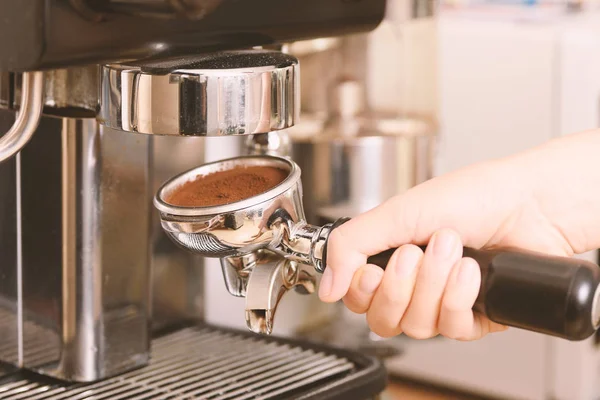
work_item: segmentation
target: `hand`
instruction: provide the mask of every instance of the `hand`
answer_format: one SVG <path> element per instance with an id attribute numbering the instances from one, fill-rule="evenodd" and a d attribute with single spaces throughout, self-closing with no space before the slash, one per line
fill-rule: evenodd
<path id="1" fill-rule="evenodd" d="M 568 256 L 600 247 L 600 164 L 597 152 L 600 147 L 600 132 L 593 131 L 552 141 L 545 145 L 510 158 L 478 164 L 426 182 L 366 213 L 355 218 L 333 231 L 329 239 L 327 267 L 322 280 L 319 295 L 324 302 L 335 302 L 342 298 L 348 308 L 357 313 L 366 313 L 370 328 L 380 336 L 389 337 L 404 333 L 412 338 L 424 339 L 440 335 L 461 340 L 473 340 L 505 328 L 472 311 L 478 292 L 481 278 L 479 267 L 474 260 L 462 257 L 462 246 L 476 248 L 515 247 L 561 256 Z M 385 271 L 373 265 L 365 265 L 368 256 L 398 246 Z M 428 244 L 424 254 L 417 245 Z"/>

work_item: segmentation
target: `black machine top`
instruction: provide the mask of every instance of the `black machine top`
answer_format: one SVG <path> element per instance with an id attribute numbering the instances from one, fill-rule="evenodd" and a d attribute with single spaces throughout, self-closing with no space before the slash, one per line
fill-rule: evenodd
<path id="1" fill-rule="evenodd" d="M 304 39 L 335 36 L 374 29 L 384 17 L 386 0 L 117 0 L 19 0 L 0 2 L 0 37 L 4 38 L 0 51 L 0 71 L 26 71 L 157 57 L 172 56 L 227 49 L 235 49 L 269 45 Z"/>

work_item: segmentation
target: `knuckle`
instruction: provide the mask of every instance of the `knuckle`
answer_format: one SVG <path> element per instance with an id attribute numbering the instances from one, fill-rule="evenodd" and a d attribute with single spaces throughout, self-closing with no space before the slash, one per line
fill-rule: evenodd
<path id="1" fill-rule="evenodd" d="M 357 296 L 354 290 L 350 289 L 348 293 L 343 297 L 343 303 L 348 309 L 354 313 L 359 314 L 365 314 L 369 308 L 370 304 L 367 300 L 363 299 L 359 296 Z"/>
<path id="2" fill-rule="evenodd" d="M 393 279 L 386 279 L 385 274 L 382 283 L 377 292 L 374 300 L 378 306 L 386 310 L 393 311 L 394 314 L 398 314 L 402 317 L 406 311 L 407 306 L 410 300 L 410 294 L 400 290 L 395 285 Z"/>
<path id="3" fill-rule="evenodd" d="M 439 332 L 441 335 L 450 339 L 462 341 L 467 340 L 470 333 L 470 327 L 460 322 L 460 319 L 455 318 L 464 310 L 452 310 L 445 304 L 443 304 L 439 322 L 438 327 Z"/>
<path id="4" fill-rule="evenodd" d="M 435 337 L 438 333 L 435 328 L 426 326 L 422 326 L 411 324 L 401 323 L 401 327 L 402 331 L 406 335 L 414 339 L 420 340 L 429 339 Z"/>
<path id="5" fill-rule="evenodd" d="M 455 236 L 457 239 L 461 240 L 460 236 L 456 230 L 450 228 L 444 227 L 445 228 L 441 228 L 436 231 L 436 234 L 441 235 L 451 236 Z"/>
<path id="6" fill-rule="evenodd" d="M 389 288 L 389 285 L 385 285 L 388 286 L 381 289 L 378 294 L 380 298 L 380 302 L 384 304 L 386 308 L 395 307 L 399 306 L 400 304 L 399 300 L 397 298 L 396 294 L 392 292 L 391 288 Z"/>
<path id="7" fill-rule="evenodd" d="M 442 228 L 434 232 L 433 238 L 439 238 L 436 240 L 440 240 L 440 238 L 452 238 L 452 253 L 453 257 L 445 256 L 440 258 L 449 260 L 462 256 L 463 252 L 462 238 L 455 230 L 448 228 Z M 434 253 L 430 253 L 433 258 L 435 255 Z"/>
<path id="8" fill-rule="evenodd" d="M 463 305 L 461 301 L 454 296 L 448 295 L 444 297 L 441 308 L 441 314 L 455 314 L 459 312 L 467 310 Z"/>
<path id="9" fill-rule="evenodd" d="M 386 308 L 393 308 L 398 307 L 402 305 L 402 295 L 394 286 L 389 278 L 385 275 L 384 276 L 382 283 L 377 293 L 377 302 L 382 304 Z"/>
<path id="10" fill-rule="evenodd" d="M 394 330 L 388 329 L 381 329 L 377 327 L 371 327 L 371 331 L 380 337 L 386 339 L 394 337 L 398 335 L 398 334 L 399 333 Z"/>
<path id="11" fill-rule="evenodd" d="M 414 254 L 417 256 L 422 256 L 424 253 L 422 249 L 418 246 L 413 244 L 403 244 L 397 251 L 398 253 L 403 254 Z"/>
<path id="12" fill-rule="evenodd" d="M 364 314 L 369 310 L 366 306 L 354 303 L 344 300 L 344 305 L 352 312 L 356 314 Z"/>
<path id="13" fill-rule="evenodd" d="M 468 339 L 468 336 L 464 329 L 456 327 L 451 329 L 447 328 L 440 328 L 440 332 L 439 333 L 443 336 L 449 339 L 461 341 L 464 341 Z"/>
<path id="14" fill-rule="evenodd" d="M 397 324 L 394 324 L 390 321 L 383 319 L 374 318 L 371 313 L 367 313 L 367 322 L 371 331 L 377 335 L 383 338 L 390 338 L 395 336 L 399 333 L 398 330 Z"/>

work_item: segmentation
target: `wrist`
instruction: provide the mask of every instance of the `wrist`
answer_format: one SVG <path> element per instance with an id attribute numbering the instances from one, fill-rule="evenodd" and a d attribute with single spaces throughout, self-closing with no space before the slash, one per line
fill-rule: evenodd
<path id="1" fill-rule="evenodd" d="M 524 184 L 529 185 L 532 198 L 552 226 L 569 244 L 574 253 L 582 253 L 600 247 L 600 160 L 598 153 L 600 146 L 600 130 L 593 130 L 569 135 L 552 140 L 545 144 L 519 155 L 515 164 L 523 175 L 521 180 Z"/>

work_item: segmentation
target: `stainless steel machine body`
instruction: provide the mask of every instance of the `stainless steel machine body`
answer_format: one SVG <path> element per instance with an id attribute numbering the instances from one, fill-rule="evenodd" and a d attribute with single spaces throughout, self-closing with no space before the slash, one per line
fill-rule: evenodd
<path id="1" fill-rule="evenodd" d="M 0 160 L 0 310 L 0 361 L 66 381 L 98 381 L 148 364 L 153 331 L 189 320 L 202 320 L 202 259 L 179 250 L 161 231 L 150 201 L 160 182 L 184 169 L 203 164 L 204 140 L 192 137 L 265 133 L 295 125 L 299 103 L 297 63 L 292 55 L 249 49 L 254 46 L 276 45 L 299 39 L 336 35 L 372 29 L 382 20 L 386 1 L 330 2 L 298 0 L 245 2 L 196 0 L 183 2 L 155 1 L 33 1 L 2 4 L 0 11 L 8 23 L 2 26 L 3 37 L 15 37 L 0 49 L 0 98 L 2 125 Z"/>
<path id="2" fill-rule="evenodd" d="M 84 106 L 94 102 L 75 90 L 73 96 L 64 100 L 80 117 L 61 117 L 65 107 L 47 109 L 49 114 L 41 119 L 36 134 L 19 156 L 0 164 L 4 187 L 13 189 L 3 191 L 1 232 L 3 240 L 1 289 L 2 311 L 0 360 L 66 380 L 91 381 L 146 364 L 149 359 L 151 330 L 182 319 L 202 317 L 202 288 L 200 259 L 180 251 L 163 235 L 149 199 L 165 177 L 180 171 L 181 166 L 195 166 L 199 158 L 182 155 L 175 163 L 163 154 L 173 151 L 173 140 L 158 138 L 161 146 L 155 146 L 155 138 L 142 135 L 131 135 L 98 125 L 93 114 Z M 47 86 L 65 89 L 71 70 L 47 76 Z M 2 112 L 3 127 L 9 127 L 15 117 L 13 112 L 6 110 Z M 193 139 L 186 146 L 200 155 L 204 145 Z M 87 81 L 95 82 L 97 68 L 87 68 Z M 46 96 L 46 104 L 57 104 L 54 96 Z M 154 168 L 155 158 L 162 160 L 159 168 Z M 89 90 L 88 95 L 95 96 L 96 90 Z"/>
<path id="3" fill-rule="evenodd" d="M 40 132 L 15 161 L 17 197 L 13 215 L 20 219 L 15 232 L 20 252 L 11 274 L 17 277 L 18 284 L 8 290 L 20 289 L 19 293 L 2 292 L 3 298 L 13 300 L 5 305 L 4 313 L 14 312 L 11 307 L 18 306 L 16 324 L 2 324 L 0 330 L 11 329 L 13 334 L 3 334 L 2 348 L 18 357 L 18 363 L 48 375 L 85 381 L 96 379 L 99 365 L 103 369 L 125 370 L 146 363 L 149 346 L 150 256 L 150 207 L 141 199 L 151 192 L 149 145 L 147 138 L 128 137 L 118 132 L 100 129 L 93 119 L 68 119 L 44 118 L 39 126 Z M 123 227 L 123 218 L 132 222 Z M 99 361 L 97 354 L 104 354 Z"/>
<path id="4" fill-rule="evenodd" d="M 122 131 L 127 126 L 142 130 L 138 116 L 121 118 L 132 111 L 155 118 L 157 113 L 169 114 L 164 106 L 175 95 L 175 110 L 188 125 L 174 130 L 170 125 L 165 131 L 181 136 L 211 119 L 219 129 L 236 126 L 243 130 L 246 118 L 261 114 L 262 99 L 278 99 L 277 94 L 293 96 L 273 106 L 273 118 L 268 108 L 267 119 L 287 118 L 281 107 L 293 109 L 295 91 L 293 79 L 282 80 L 284 86 L 290 83 L 291 89 L 281 92 L 277 82 L 264 86 L 259 73 L 257 92 L 243 82 L 232 82 L 227 86 L 233 95 L 228 104 L 240 104 L 241 119 L 211 110 L 230 110 L 213 99 L 203 109 L 212 115 L 186 115 L 185 108 L 196 110 L 198 94 L 189 94 L 194 79 L 182 78 L 183 83 L 170 83 L 142 86 L 138 78 L 128 81 L 105 67 L 106 81 L 99 76 L 100 67 L 49 74 L 46 79 L 46 115 L 41 118 L 35 134 L 18 156 L 1 165 L 6 177 L 6 200 L 2 202 L 7 221 L 1 227 L 10 251 L 4 253 L 2 266 L 7 278 L 2 280 L 3 320 L 0 331 L 7 340 L 2 343 L 1 360 L 68 381 L 93 381 L 145 365 L 149 360 L 151 329 L 202 317 L 202 274 L 200 258 L 180 251 L 161 231 L 151 203 L 154 192 L 163 179 L 203 162 L 203 143 L 198 139 L 129 134 Z M 74 74 L 87 77 L 81 83 L 99 81 L 102 105 L 112 105 L 115 93 L 112 77 L 121 84 L 119 93 L 132 93 L 123 88 L 128 82 L 139 91 L 133 94 L 142 103 L 129 108 L 132 102 L 116 102 L 121 107 L 109 111 L 100 106 L 100 115 L 111 115 L 115 124 L 125 121 L 134 122 L 117 130 L 97 123 L 94 110 L 85 108 L 94 101 L 84 98 L 79 90 L 57 103 L 55 92 L 64 92 Z M 176 140 L 185 141 L 186 156 L 174 157 L 168 153 L 176 148 Z M 14 80 L 13 98 L 4 99 L 11 106 L 19 100 L 18 80 Z M 244 96 L 254 97 L 260 103 L 253 109 Z M 10 111 L 3 111 L 8 127 L 14 118 Z M 161 102 L 157 109 L 148 93 L 153 93 Z M 204 84 L 206 91 L 213 91 L 215 83 Z M 93 98 L 98 91 L 91 89 L 87 94 Z M 272 125 L 268 124 L 257 129 L 270 130 Z M 157 121 L 172 121 L 167 116 Z M 171 87 L 179 89 L 171 95 Z M 215 96 L 222 100 L 222 91 Z M 224 69 L 214 69 L 217 75 Z"/>

